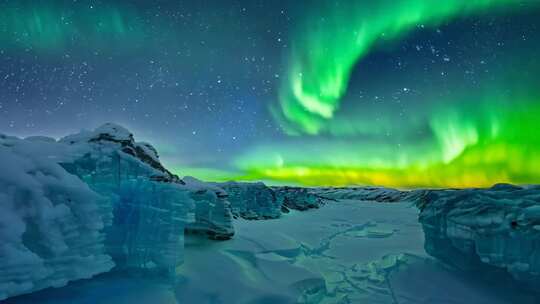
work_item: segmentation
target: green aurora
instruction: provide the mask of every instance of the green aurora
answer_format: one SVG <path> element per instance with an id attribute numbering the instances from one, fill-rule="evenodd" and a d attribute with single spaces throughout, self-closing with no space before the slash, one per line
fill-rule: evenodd
<path id="1" fill-rule="evenodd" d="M 328 130 L 339 107 L 341 99 L 346 92 L 350 76 L 357 63 L 379 43 L 398 39 L 420 25 L 433 26 L 457 17 L 497 8 L 514 8 L 522 2 L 514 0 L 450 0 L 446 1 L 424 0 L 406 0 L 392 1 L 385 0 L 381 1 L 359 1 L 354 4 L 343 5 L 338 2 L 332 2 L 316 11 L 324 14 L 308 17 L 306 24 L 295 38 L 293 47 L 288 63 L 289 67 L 288 76 L 281 89 L 279 98 L 280 104 L 279 110 L 274 110 L 275 115 L 284 125 L 285 131 L 291 134 L 303 133 L 316 135 Z"/>
<path id="2" fill-rule="evenodd" d="M 137 13 L 128 6 L 121 6 L 115 5 L 94 7 L 90 5 L 77 4 L 75 8 L 66 6 L 54 1 L 49 3 L 29 2 L 22 7 L 18 6 L 13 6 L 8 3 L 0 4 L 0 41 L 3 46 L 10 46 L 15 48 L 30 49 L 51 53 L 69 49 L 75 41 L 89 48 L 110 49 L 121 46 L 123 50 L 127 50 L 137 44 L 144 42 L 142 33 L 143 25 L 136 22 Z"/>
<path id="3" fill-rule="evenodd" d="M 492 82 L 475 92 L 463 92 L 451 95 L 455 100 L 445 100 L 436 104 L 427 118 L 431 136 L 421 140 L 409 140 L 399 145 L 383 141 L 358 139 L 362 135 L 380 136 L 383 130 L 401 123 L 389 120 L 384 123 L 364 120 L 339 109 L 354 69 L 362 69 L 361 60 L 383 43 L 396 42 L 419 26 L 435 26 L 459 17 L 488 12 L 516 11 L 528 8 L 522 1 L 502 0 L 462 0 L 440 1 L 409 0 L 397 1 L 358 2 L 351 5 L 331 4 L 319 7 L 294 36 L 292 51 L 287 62 L 289 67 L 288 76 L 280 89 L 279 105 L 271 108 L 272 113 L 292 139 L 287 143 L 262 145 L 245 154 L 237 160 L 237 166 L 248 173 L 242 178 L 276 180 L 307 185 L 339 185 L 364 184 L 403 187 L 460 187 L 489 186 L 497 182 L 540 183 L 540 136 L 538 125 L 540 110 L 540 97 L 535 79 L 537 63 L 534 58 L 526 65 L 532 73 L 508 75 L 500 71 L 498 87 Z M 410 125 L 397 128 L 415 129 Z M 495 88 L 504 88 L 504 94 Z"/>

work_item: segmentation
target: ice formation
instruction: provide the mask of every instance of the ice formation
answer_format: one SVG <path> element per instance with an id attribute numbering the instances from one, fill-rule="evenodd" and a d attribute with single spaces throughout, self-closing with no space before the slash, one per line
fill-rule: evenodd
<path id="1" fill-rule="evenodd" d="M 118 125 L 107 124 L 93 131 L 85 131 L 57 140 L 41 137 L 22 139 L 5 136 L 0 136 L 0 164 L 2 168 L 0 175 L 0 244 L 0 299 L 45 288 L 65 285 L 69 281 L 85 278 L 116 268 L 136 268 L 153 269 L 171 272 L 182 263 L 184 230 L 204 232 L 214 239 L 230 238 L 234 233 L 231 220 L 230 207 L 223 190 L 205 183 L 191 181 L 187 184 L 162 166 L 156 151 L 150 144 L 135 142 L 131 133 Z"/>
<path id="2" fill-rule="evenodd" d="M 232 208 L 233 215 L 248 219 L 267 219 L 280 217 L 281 213 L 281 204 L 277 199 L 274 191 L 261 182 L 255 183 L 226 182 L 218 185 L 228 193 Z"/>
<path id="3" fill-rule="evenodd" d="M 431 191 L 418 203 L 421 210 L 420 221 L 423 226 L 426 241 L 425 246 L 427 252 L 436 257 L 461 269 L 467 270 L 489 272 L 506 271 L 514 278 L 533 290 L 539 291 L 540 285 L 540 187 L 520 187 L 508 185 L 497 185 L 489 189 L 448 190 Z"/>

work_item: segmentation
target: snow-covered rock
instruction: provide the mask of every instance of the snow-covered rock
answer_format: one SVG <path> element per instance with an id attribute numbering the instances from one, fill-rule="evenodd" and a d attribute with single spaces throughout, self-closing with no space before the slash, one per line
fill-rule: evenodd
<path id="1" fill-rule="evenodd" d="M 92 131 L 82 131 L 79 133 L 67 136 L 59 140 L 59 143 L 63 143 L 72 147 L 71 152 L 72 158 L 83 157 L 96 153 L 100 154 L 121 153 L 124 157 L 131 156 L 137 160 L 151 167 L 144 171 L 150 172 L 153 168 L 155 177 L 162 181 L 172 181 L 183 185 L 183 181 L 169 171 L 160 163 L 157 151 L 153 146 L 147 143 L 141 143 L 134 140 L 133 134 L 126 129 L 116 124 L 108 123 Z"/>
<path id="2" fill-rule="evenodd" d="M 540 187 L 520 187 L 508 185 L 497 185 L 489 189 L 448 190 L 430 191 L 423 199 L 419 200 L 418 205 L 421 210 L 420 221 L 423 226 L 426 241 L 425 246 L 428 253 L 446 262 L 465 270 L 479 271 L 506 272 L 526 286 L 538 291 L 540 287 Z"/>
<path id="3" fill-rule="evenodd" d="M 217 184 L 228 193 L 231 204 L 233 215 L 248 219 L 267 219 L 280 217 L 281 213 L 281 205 L 272 189 L 268 187 L 262 182 L 252 183 L 228 182 Z"/>
<path id="4" fill-rule="evenodd" d="M 287 186 L 283 187 L 273 187 L 277 197 L 278 201 L 282 206 L 283 211 L 290 209 L 301 210 L 301 211 L 314 208 L 318 208 L 325 203 L 325 199 L 317 194 L 310 192 L 308 188 L 294 187 L 290 187 Z"/>

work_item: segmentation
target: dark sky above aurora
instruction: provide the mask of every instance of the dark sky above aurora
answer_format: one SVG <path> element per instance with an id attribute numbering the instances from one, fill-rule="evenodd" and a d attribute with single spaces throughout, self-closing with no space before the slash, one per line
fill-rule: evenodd
<path id="1" fill-rule="evenodd" d="M 279 183 L 314 185 L 372 184 L 401 187 L 450 187 L 487 186 L 495 182 L 540 183 L 540 94 L 539 90 L 540 8 L 539 1 L 493 0 L 270 1 L 7 1 L 0 2 L 0 133 L 22 136 L 41 134 L 58 137 L 109 121 L 119 123 L 133 131 L 137 139 L 152 142 L 158 149 L 165 164 L 180 175 L 193 175 L 206 180 L 261 180 Z"/>

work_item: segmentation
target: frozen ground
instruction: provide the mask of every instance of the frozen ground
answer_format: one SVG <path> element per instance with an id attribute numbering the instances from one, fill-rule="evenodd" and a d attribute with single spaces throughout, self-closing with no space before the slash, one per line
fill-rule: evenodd
<path id="1" fill-rule="evenodd" d="M 285 214 L 279 219 L 260 221 L 237 220 L 235 224 L 236 234 L 232 240 L 219 242 L 193 237 L 186 239 L 184 264 L 178 268 L 174 283 L 144 275 L 115 273 L 102 275 L 90 280 L 74 282 L 63 288 L 46 290 L 29 295 L 12 298 L 6 304 L 23 303 L 46 304 L 89 303 L 147 303 L 158 304 L 181 303 L 211 304 L 302 303 L 400 303 L 427 303 L 448 304 L 475 303 L 480 304 L 525 303 L 538 303 L 536 299 L 510 285 L 486 283 L 476 276 L 448 269 L 427 255 L 424 250 L 424 235 L 418 220 L 418 210 L 410 203 L 382 203 L 341 200 L 318 209 Z"/>

